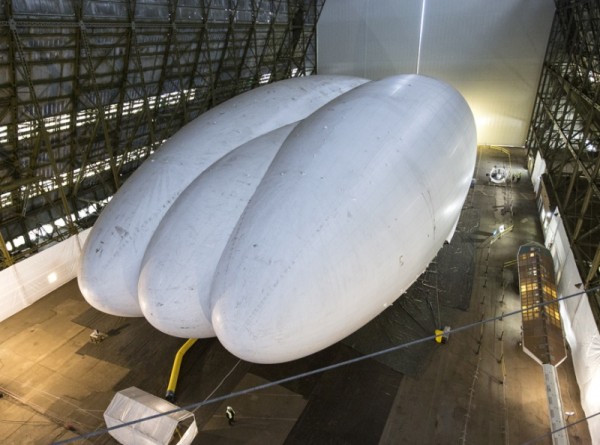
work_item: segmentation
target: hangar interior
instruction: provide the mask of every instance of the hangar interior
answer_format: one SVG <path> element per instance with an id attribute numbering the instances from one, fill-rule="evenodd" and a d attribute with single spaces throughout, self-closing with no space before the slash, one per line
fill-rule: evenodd
<path id="1" fill-rule="evenodd" d="M 463 300 L 451 302 L 443 315 L 457 323 L 473 321 L 460 311 L 481 306 L 475 318 L 499 315 L 510 309 L 485 298 L 489 265 L 496 275 L 496 291 L 503 299 L 515 277 L 504 265 L 529 238 L 536 236 L 553 252 L 560 295 L 589 290 L 581 299 L 569 299 L 562 307 L 565 333 L 573 360 L 560 383 L 581 396 L 571 443 L 600 441 L 600 401 L 599 341 L 600 191 L 598 68 L 600 7 L 595 1 L 479 2 L 464 0 L 445 5 L 427 0 L 412 3 L 321 0 L 76 0 L 68 2 L 3 0 L 0 11 L 0 285 L 3 377 L 0 384 L 4 402 L 32 410 L 54 426 L 37 437 L 65 438 L 100 426 L 87 419 L 71 430 L 36 398 L 25 397 L 14 388 L 25 388 L 18 366 L 8 370 L 14 350 L 43 340 L 13 341 L 22 330 L 43 334 L 34 312 L 82 305 L 50 292 L 62 289 L 75 296 L 76 262 L 88 231 L 108 201 L 140 164 L 176 131 L 208 109 L 252 88 L 287 78 L 315 74 L 345 74 L 377 79 L 399 73 L 417 73 L 443 79 L 464 94 L 476 117 L 480 146 L 475 185 L 463 209 L 461 231 L 467 241 L 453 246 L 474 274 L 471 290 L 439 281 L 447 264 L 440 256 L 398 307 L 416 322 L 415 337 L 426 335 L 418 327 L 427 288 L 463 295 Z M 357 380 L 356 374 L 333 373 L 326 380 L 276 388 L 287 405 L 285 426 L 274 415 L 251 431 L 268 430 L 282 443 L 315 443 L 329 436 L 350 443 L 432 443 L 448 430 L 425 433 L 433 424 L 413 419 L 395 393 L 371 409 L 384 417 L 371 436 L 353 431 L 350 424 L 363 421 L 360 410 L 329 427 L 321 418 L 332 402 L 323 388 L 345 379 L 356 384 L 393 388 L 414 407 L 419 401 L 419 385 L 430 384 L 438 404 L 454 405 L 452 413 L 430 411 L 422 417 L 457 432 L 463 443 L 519 443 L 542 435 L 539 443 L 548 443 L 544 393 L 535 408 L 518 407 L 512 416 L 532 419 L 517 427 L 498 411 L 513 406 L 506 371 L 485 371 L 503 384 L 491 390 L 493 404 L 486 406 L 498 420 L 493 426 L 477 423 L 473 401 L 487 396 L 474 394 L 475 383 L 484 365 L 476 361 L 476 373 L 465 372 L 466 392 L 440 391 L 441 376 L 430 368 L 447 370 L 459 387 L 461 364 L 452 369 L 448 363 L 473 354 L 469 345 L 454 343 L 442 354 L 429 351 L 404 359 L 401 374 L 426 379 L 412 386 L 397 377 L 394 358 L 359 370 L 380 380 Z M 241 377 L 227 387 L 231 392 L 320 366 L 319 357 L 275 370 L 237 363 L 212 343 L 207 354 L 192 362 L 206 372 L 184 368 L 202 382 L 201 392 L 187 394 L 189 403 L 207 396 L 222 376 L 210 374 L 210 359 Z M 115 339 L 123 326 L 133 326 L 127 335 L 151 339 L 157 334 L 137 321 L 109 320 L 81 308 L 76 353 L 109 363 L 126 342 L 101 352 L 84 342 L 89 329 L 102 322 Z M 523 374 L 519 384 L 539 380 L 515 351 L 496 350 L 498 337 L 519 338 L 519 325 L 500 331 L 495 322 L 495 333 L 475 339 L 477 353 L 488 345 L 501 369 L 511 363 Z M 370 339 L 381 335 L 382 324 L 352 336 L 333 355 L 339 361 L 383 347 L 414 339 L 409 334 L 385 333 L 390 342 L 374 344 Z M 205 407 L 195 413 L 204 429 L 204 443 L 231 443 L 232 436 L 216 413 Z M 490 188 L 485 175 L 493 166 L 505 164 L 526 177 L 519 183 Z M 487 239 L 499 222 L 514 224 L 513 232 L 491 245 Z M 177 339 L 161 339 L 167 356 L 158 379 L 165 380 Z M 124 382 L 141 387 L 148 378 L 139 369 L 113 384 L 121 389 Z M 160 348 L 143 350 L 118 365 L 134 367 Z M 35 434 L 15 420 L 19 427 L 6 430 L 14 441 Z M 94 403 L 86 398 L 86 410 L 106 408 L 104 396 Z M 107 435 L 89 443 L 115 443 Z M 78 372 L 63 354 L 62 366 Z M 75 404 L 78 395 L 57 397 Z M 271 398 L 266 404 L 284 410 Z M 384 312 L 394 322 L 397 312 Z M 365 403 L 357 393 L 352 403 Z M 30 359 L 42 352 L 33 347 Z M 412 434 L 409 420 L 419 427 Z"/>

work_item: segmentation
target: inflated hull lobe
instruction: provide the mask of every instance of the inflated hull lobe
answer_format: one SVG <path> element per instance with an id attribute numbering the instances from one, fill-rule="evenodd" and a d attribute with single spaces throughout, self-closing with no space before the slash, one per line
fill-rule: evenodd
<path id="1" fill-rule="evenodd" d="M 291 124 L 252 140 L 234 150 L 211 166 L 186 188 L 164 217 L 151 240 L 143 260 L 138 287 L 139 300 L 145 318 L 158 329 L 170 335 L 188 338 L 203 338 L 215 336 L 211 321 L 210 290 L 213 277 L 221 254 L 237 221 L 280 147 L 296 124 Z"/>
<path id="2" fill-rule="evenodd" d="M 454 230 L 471 181 L 476 155 L 476 136 L 474 118 L 464 99 L 450 86 L 425 76 L 405 75 L 357 85 L 290 125 L 242 145 L 192 180 L 160 219 L 135 275 L 143 314 L 160 330 L 180 337 L 205 337 L 216 335 L 226 348 L 239 357 L 252 362 L 273 363 L 297 359 L 327 347 L 363 326 L 401 295 L 425 269 Z"/>

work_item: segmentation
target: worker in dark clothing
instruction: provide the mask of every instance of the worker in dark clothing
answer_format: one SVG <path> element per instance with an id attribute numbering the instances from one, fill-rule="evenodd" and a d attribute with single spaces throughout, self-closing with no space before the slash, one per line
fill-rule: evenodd
<path id="1" fill-rule="evenodd" d="M 235 412 L 231 406 L 227 406 L 226 411 L 226 416 L 228 420 L 230 426 L 232 426 L 234 424 L 235 420 Z"/>

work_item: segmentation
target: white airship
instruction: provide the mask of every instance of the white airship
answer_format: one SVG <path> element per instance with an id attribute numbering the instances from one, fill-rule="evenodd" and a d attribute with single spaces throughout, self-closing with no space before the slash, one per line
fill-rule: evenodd
<path id="1" fill-rule="evenodd" d="M 230 352 L 245 360 L 258 363 L 278 363 L 303 357 L 339 341 L 374 318 L 402 294 L 424 270 L 446 240 L 452 237 L 471 182 L 476 156 L 476 134 L 473 116 L 463 97 L 447 84 L 420 75 L 404 75 L 366 83 L 362 80 L 343 78 L 345 91 L 325 97 L 323 104 L 296 118 L 234 141 L 200 166 L 194 178 L 191 172 L 176 189 L 174 176 L 160 168 L 137 170 L 134 186 L 128 180 L 126 193 L 142 195 L 145 181 L 167 182 L 174 192 L 161 195 L 173 198 L 155 202 L 150 197 L 138 213 L 126 234 L 136 248 L 130 265 L 123 267 L 124 283 L 135 282 L 137 289 L 128 293 L 124 303 L 120 294 L 96 289 L 96 282 L 108 279 L 109 271 L 95 270 L 107 244 L 122 264 L 130 261 L 117 244 L 122 238 L 115 215 L 131 213 L 132 199 L 120 199 L 121 190 L 110 204 L 112 213 L 99 219 L 86 246 L 80 285 L 91 304 L 110 313 L 140 310 L 156 328 L 173 336 L 200 338 L 216 336 Z M 188 141 L 185 128 L 159 150 Z M 249 101 L 230 110 L 251 115 L 257 104 Z M 135 239 L 145 228 L 146 218 L 154 222 L 140 242 Z M 252 91 L 257 99 L 268 92 L 262 87 Z M 243 123 L 228 119 L 230 132 Z M 226 114 L 234 99 L 220 106 Z M 214 146 L 215 140 L 199 149 Z"/>

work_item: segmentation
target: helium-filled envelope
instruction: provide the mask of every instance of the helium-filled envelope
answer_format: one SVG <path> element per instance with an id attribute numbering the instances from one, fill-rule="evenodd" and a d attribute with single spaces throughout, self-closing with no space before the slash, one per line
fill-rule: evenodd
<path id="1" fill-rule="evenodd" d="M 237 223 L 217 267 L 211 290 L 212 325 L 221 343 L 236 356 L 251 362 L 274 363 L 297 359 L 318 351 L 344 338 L 371 320 L 401 295 L 425 269 L 454 230 L 470 185 L 476 158 L 476 130 L 472 112 L 463 97 L 449 85 L 431 78 L 415 75 L 404 75 L 367 83 L 341 95 L 301 121 L 286 139 Z"/>

